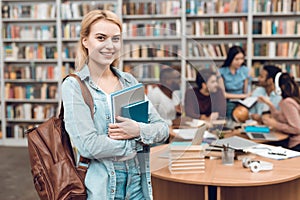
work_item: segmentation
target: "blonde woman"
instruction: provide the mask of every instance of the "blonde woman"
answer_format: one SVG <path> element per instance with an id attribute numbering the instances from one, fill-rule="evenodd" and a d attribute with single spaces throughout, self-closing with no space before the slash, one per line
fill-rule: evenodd
<path id="1" fill-rule="evenodd" d="M 149 165 L 149 145 L 158 142 L 164 142 L 168 137 L 168 125 L 162 120 L 150 102 L 149 107 L 149 124 L 137 122 L 130 119 L 117 116 L 118 123 L 112 124 L 110 118 L 111 114 L 109 96 L 113 92 L 137 84 L 137 80 L 132 75 L 122 72 L 117 69 L 118 58 L 120 54 L 122 34 L 122 26 L 118 17 L 113 13 L 109 11 L 94 10 L 84 16 L 81 25 L 80 39 L 76 63 L 76 73 L 85 83 L 91 92 L 95 106 L 94 109 L 94 120 L 92 119 L 89 108 L 85 103 L 81 94 L 78 82 L 72 77 L 67 78 L 62 85 L 62 95 L 65 112 L 64 116 L 66 129 L 70 136 L 80 155 L 87 158 L 92 159 L 86 176 L 85 183 L 87 189 L 88 199 L 130 199 L 134 200 L 145 199 L 152 199 L 152 193 L 150 172 Z"/>

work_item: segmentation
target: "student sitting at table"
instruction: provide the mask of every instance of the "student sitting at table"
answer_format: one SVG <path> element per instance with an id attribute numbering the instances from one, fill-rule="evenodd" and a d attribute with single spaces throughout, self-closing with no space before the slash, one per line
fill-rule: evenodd
<path id="1" fill-rule="evenodd" d="M 180 88 L 181 77 L 179 72 L 171 67 L 168 67 L 161 70 L 159 80 L 160 82 L 157 87 L 155 87 L 152 89 L 148 91 L 148 97 L 162 118 L 167 122 L 169 126 L 171 126 L 175 123 L 181 123 L 177 121 L 180 121 L 178 115 L 181 115 L 181 106 L 179 94 L 178 92 Z"/>
<path id="2" fill-rule="evenodd" d="M 259 87 L 255 88 L 255 90 L 253 91 L 251 96 L 255 97 L 264 96 L 268 97 L 272 103 L 275 107 L 277 109 L 279 108 L 278 105 L 281 100 L 281 95 L 276 94 L 275 91 L 275 85 L 274 83 L 275 77 L 277 73 L 281 72 L 281 69 L 273 65 L 264 65 L 260 72 L 258 79 L 258 83 Z M 262 102 L 258 102 L 249 110 L 250 114 L 250 118 L 260 123 L 262 123 L 261 117 L 262 113 L 268 111 L 269 107 L 264 103 Z"/>
<path id="3" fill-rule="evenodd" d="M 219 87 L 216 73 L 209 69 L 203 69 L 198 71 L 196 77 L 196 83 L 197 87 L 187 89 L 185 96 L 185 108 L 186 116 L 197 119 L 205 120 L 207 121 L 211 120 L 215 120 L 220 117 L 225 117 L 226 109 L 226 100 L 224 96 L 224 91 Z"/>
<path id="4" fill-rule="evenodd" d="M 289 138 L 287 146 L 284 146 L 293 150 L 300 151 L 300 97 L 299 88 L 297 84 L 293 79 L 288 73 L 277 73 L 274 81 L 275 83 L 275 92 L 283 97 L 279 104 L 279 109 L 278 111 L 269 98 L 262 96 L 259 97 L 259 101 L 266 103 L 269 107 L 271 112 L 271 116 L 263 116 L 262 120 L 265 125 L 272 127 L 279 131 L 289 134 Z"/>

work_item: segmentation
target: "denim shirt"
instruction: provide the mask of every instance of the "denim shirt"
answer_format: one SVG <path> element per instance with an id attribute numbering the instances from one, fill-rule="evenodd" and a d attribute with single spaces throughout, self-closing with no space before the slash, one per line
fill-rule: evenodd
<path id="1" fill-rule="evenodd" d="M 149 100 L 149 124 L 142 123 L 138 123 L 140 128 L 140 137 L 128 140 L 115 140 L 108 137 L 108 125 L 110 122 L 110 112 L 105 93 L 92 82 L 88 66 L 86 65 L 82 70 L 76 73 L 86 84 L 93 97 L 94 105 L 93 115 L 95 120 L 92 119 L 90 110 L 88 106 L 84 101 L 81 92 L 79 84 L 75 78 L 69 77 L 62 83 L 62 97 L 64 108 L 64 115 L 65 127 L 74 145 L 78 149 L 78 154 L 91 159 L 91 162 L 86 175 L 85 183 L 89 200 L 113 200 L 115 195 L 116 185 L 116 178 L 113 163 L 116 157 L 127 156 L 137 152 L 142 174 L 142 186 L 145 199 L 152 199 L 152 193 L 150 169 L 149 158 L 149 145 L 155 143 L 165 141 L 168 137 L 168 125 L 159 115 Z M 110 68 L 118 77 L 123 87 L 128 87 L 139 83 L 131 74 L 120 71 L 114 68 Z"/>
<path id="2" fill-rule="evenodd" d="M 243 92 L 244 86 L 244 81 L 248 78 L 248 74 L 249 70 L 246 66 L 240 66 L 242 67 L 238 68 L 235 74 L 232 74 L 229 68 L 230 67 L 225 67 L 219 68 L 219 71 L 221 75 L 224 80 L 224 83 L 226 92 L 236 94 L 241 94 L 245 92 Z"/>

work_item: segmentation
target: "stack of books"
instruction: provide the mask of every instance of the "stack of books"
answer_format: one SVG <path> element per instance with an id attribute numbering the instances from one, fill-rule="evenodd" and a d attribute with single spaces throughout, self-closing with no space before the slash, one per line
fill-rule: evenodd
<path id="1" fill-rule="evenodd" d="M 200 145 L 193 145 L 192 146 L 190 142 L 174 142 L 169 145 L 169 153 L 170 151 L 169 160 L 169 169 L 172 174 L 187 173 L 201 173 L 205 172 L 205 158 L 204 147 Z"/>

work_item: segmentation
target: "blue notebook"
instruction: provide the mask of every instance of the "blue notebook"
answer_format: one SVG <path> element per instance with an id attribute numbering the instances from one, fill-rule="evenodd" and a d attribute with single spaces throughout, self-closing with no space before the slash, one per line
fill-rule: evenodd
<path id="1" fill-rule="evenodd" d="M 247 126 L 245 127 L 244 128 L 245 132 L 255 132 L 264 133 L 268 133 L 270 132 L 270 128 L 266 126 Z"/>
<path id="2" fill-rule="evenodd" d="M 138 122 L 148 123 L 148 101 L 142 101 L 135 103 L 124 106 L 121 109 L 121 116 L 128 118 L 129 118 Z"/>

